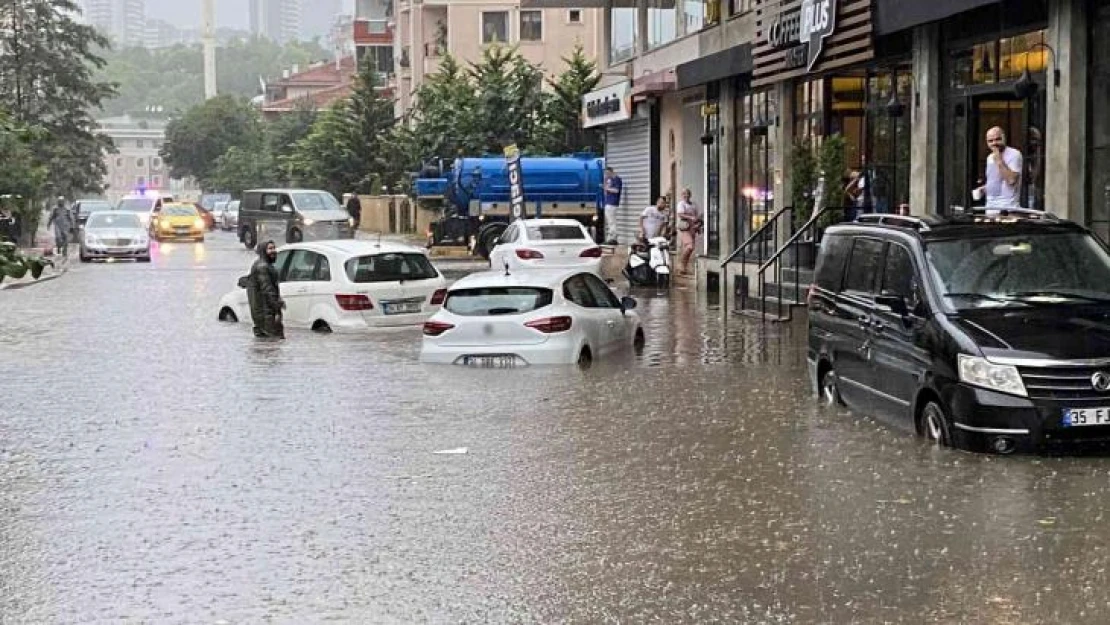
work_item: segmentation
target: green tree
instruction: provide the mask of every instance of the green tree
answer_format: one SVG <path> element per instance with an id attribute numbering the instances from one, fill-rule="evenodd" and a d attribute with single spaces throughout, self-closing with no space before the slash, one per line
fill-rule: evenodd
<path id="1" fill-rule="evenodd" d="M 564 57 L 565 69 L 558 77 L 547 81 L 551 89 L 544 111 L 543 120 L 537 140 L 538 147 L 549 154 L 561 154 L 583 151 L 589 151 L 600 154 L 604 145 L 603 134 L 599 128 L 583 129 L 581 121 L 582 97 L 595 89 L 602 78 L 595 63 L 587 58 L 582 46 L 578 44 L 569 57 Z"/>
<path id="2" fill-rule="evenodd" d="M 500 153 L 505 144 L 512 142 L 523 150 L 532 150 L 536 127 L 541 123 L 545 96 L 542 91 L 543 75 L 541 70 L 524 59 L 516 48 L 492 46 L 484 50 L 481 62 L 472 64 L 470 71 L 477 94 L 477 131 L 484 148 L 488 151 Z"/>
<path id="3" fill-rule="evenodd" d="M 484 145 L 478 129 L 478 97 L 469 73 L 452 55 L 446 55 L 441 62 L 438 73 L 431 75 L 415 92 L 415 104 L 403 124 L 398 124 L 396 142 L 404 154 L 407 169 L 418 169 L 423 160 L 435 157 L 449 158 L 480 151 Z"/>
<path id="4" fill-rule="evenodd" d="M 294 110 L 265 123 L 266 149 L 275 166 L 288 160 L 294 152 L 296 144 L 308 135 L 319 116 L 318 110 L 307 100 L 303 103 L 299 103 Z M 282 166 L 278 182 L 283 183 L 288 182 L 291 178 L 289 172 Z"/>
<path id="5" fill-rule="evenodd" d="M 297 142 L 291 155 L 285 158 L 282 165 L 293 177 L 297 184 L 327 189 L 337 195 L 347 192 L 375 193 L 381 190 L 372 188 L 375 174 L 390 184 L 396 184 L 400 171 L 400 164 L 388 141 L 394 122 L 393 103 L 379 92 L 377 75 L 372 65 L 368 62 L 361 68 L 352 96 L 332 106 L 317 119 L 308 135 Z"/>
<path id="6" fill-rule="evenodd" d="M 94 78 L 93 72 L 104 63 L 94 50 L 107 45 L 107 41 L 90 27 L 78 23 L 71 17 L 77 6 L 70 0 L 4 0 L 0 5 L 0 100 L 10 107 L 10 113 L 17 124 L 42 129 L 28 145 L 33 166 L 45 168 L 54 192 L 66 195 L 99 190 L 106 170 L 102 153 L 115 151 L 109 138 L 97 134 L 93 113 L 115 91 L 112 85 Z"/>
<path id="7" fill-rule="evenodd" d="M 209 189 L 214 182 L 218 159 L 233 146 L 248 150 L 261 150 L 264 146 L 261 122 L 258 112 L 250 103 L 232 96 L 217 96 L 187 111 L 182 117 L 171 120 L 166 129 L 166 140 L 160 152 L 173 177 L 194 176 L 204 189 Z"/>
<path id="8" fill-rule="evenodd" d="M 223 154 L 216 161 L 210 184 L 212 189 L 217 189 L 239 197 L 245 189 L 276 186 L 281 184 L 271 156 L 268 150 L 254 150 L 233 145 Z"/>

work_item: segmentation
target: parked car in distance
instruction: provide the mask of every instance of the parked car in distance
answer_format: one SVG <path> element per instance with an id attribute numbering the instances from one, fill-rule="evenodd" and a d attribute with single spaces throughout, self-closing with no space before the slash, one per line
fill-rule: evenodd
<path id="1" fill-rule="evenodd" d="M 829 227 L 822 242 L 809 297 L 808 362 L 812 385 L 825 400 L 905 426 L 937 444 L 1005 453 L 1079 441 L 1110 441 L 1110 267 L 1108 249 L 1085 228 L 1040 211 L 1012 209 L 978 211 L 968 214 L 920 219 L 890 215 L 864 215 L 853 223 Z"/>
<path id="2" fill-rule="evenodd" d="M 603 251 L 593 240 L 586 228 L 577 221 L 569 219 L 523 219 L 510 224 L 500 236 L 490 253 L 491 268 L 495 270 L 503 269 L 507 265 L 511 271 L 527 268 L 581 268 L 599 274 Z"/>
<path id="3" fill-rule="evenodd" d="M 149 236 L 137 213 L 126 211 L 98 211 L 89 215 L 80 238 L 79 258 L 81 262 L 89 262 L 94 259 L 118 258 L 123 259 L 134 259 L 140 262 L 149 262 L 151 257 Z"/>
<path id="4" fill-rule="evenodd" d="M 129 194 L 123 197 L 116 205 L 116 210 L 136 213 L 145 227 L 149 227 L 155 211 L 160 209 L 164 203 L 173 201 L 173 197 L 155 192 L 147 191 L 142 193 Z"/>
<path id="5" fill-rule="evenodd" d="M 95 212 L 115 210 L 113 204 L 106 199 L 88 198 L 76 200 L 73 205 L 73 212 L 78 227 L 83 227 L 86 223 L 89 215 Z"/>
<path id="6" fill-rule="evenodd" d="M 233 200 L 227 202 L 217 214 L 218 222 L 220 229 L 226 231 L 232 231 L 237 230 L 240 200 Z"/>
<path id="7" fill-rule="evenodd" d="M 366 330 L 372 327 L 418 326 L 440 308 L 446 293 L 446 280 L 429 259 L 423 249 L 405 245 L 356 240 L 335 240 L 290 244 L 279 248 L 275 265 L 279 275 L 281 295 L 287 306 L 282 320 L 287 327 L 305 328 L 321 332 Z M 238 287 L 221 298 L 218 309 L 218 320 L 251 322 L 246 290 Z"/>
<path id="8" fill-rule="evenodd" d="M 166 203 L 155 211 L 150 227 L 151 236 L 160 241 L 176 239 L 190 239 L 200 243 L 205 240 L 206 224 L 193 204 L 181 203 Z"/>
<path id="9" fill-rule="evenodd" d="M 257 189 L 244 191 L 240 205 L 238 231 L 239 240 L 249 249 L 254 249 L 259 241 L 273 240 L 279 244 L 283 242 L 292 243 L 315 240 L 350 239 L 354 237 L 353 223 L 347 212 L 329 192 L 309 189 Z"/>
<path id="10" fill-rule="evenodd" d="M 213 231 L 216 227 L 216 219 L 213 213 L 198 202 L 194 202 L 192 205 L 204 223 L 206 231 Z"/>
<path id="11" fill-rule="evenodd" d="M 580 269 L 540 269 L 517 272 L 489 271 L 464 277 L 450 286 L 442 309 L 425 322 L 421 358 L 422 362 L 492 367 L 555 364 L 589 365 L 593 360 L 625 349 L 644 345 L 644 333 L 639 317 L 634 311 L 637 302 L 629 297 L 620 298 L 593 272 Z"/>

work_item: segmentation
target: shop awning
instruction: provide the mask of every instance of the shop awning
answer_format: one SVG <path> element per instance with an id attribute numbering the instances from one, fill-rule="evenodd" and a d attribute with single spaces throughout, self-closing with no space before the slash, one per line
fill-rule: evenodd
<path id="1" fill-rule="evenodd" d="M 704 84 L 736 75 L 750 73 L 753 68 L 752 47 L 751 43 L 744 43 L 721 51 L 680 65 L 676 67 L 677 89 L 683 89 Z"/>
<path id="2" fill-rule="evenodd" d="M 950 17 L 957 14 L 990 4 L 997 4 L 1002 0 L 874 0 L 873 28 L 876 35 L 885 35 Z"/>
<path id="3" fill-rule="evenodd" d="M 674 69 L 660 71 L 642 76 L 633 80 L 633 85 L 631 93 L 632 97 L 650 95 L 673 91 L 676 87 L 676 75 Z"/>

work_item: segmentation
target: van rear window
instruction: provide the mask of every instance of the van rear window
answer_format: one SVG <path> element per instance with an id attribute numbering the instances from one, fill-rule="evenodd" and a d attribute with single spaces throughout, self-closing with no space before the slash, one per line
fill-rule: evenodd
<path id="1" fill-rule="evenodd" d="M 815 273 L 815 281 L 818 287 L 835 292 L 840 290 L 845 262 L 851 248 L 851 238 L 843 235 L 829 235 L 821 242 L 821 251 Z"/>
<path id="2" fill-rule="evenodd" d="M 464 316 L 477 316 L 515 314 L 530 312 L 550 305 L 554 299 L 552 289 L 525 287 L 486 287 L 478 288 L 453 290 L 449 292 L 443 307 L 453 314 Z"/>
<path id="3" fill-rule="evenodd" d="M 385 282 L 405 280 L 424 280 L 438 277 L 438 273 L 425 255 L 416 253 L 385 253 L 358 257 L 347 260 L 345 264 L 345 270 L 348 277 L 353 283 L 364 283 Z"/>

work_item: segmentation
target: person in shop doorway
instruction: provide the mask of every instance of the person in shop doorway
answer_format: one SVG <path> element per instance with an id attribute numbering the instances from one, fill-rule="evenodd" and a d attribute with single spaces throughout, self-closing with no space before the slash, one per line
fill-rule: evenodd
<path id="1" fill-rule="evenodd" d="M 986 209 L 1020 208 L 1021 173 L 1023 169 L 1023 157 L 1020 151 L 1006 145 L 1006 137 L 1003 130 L 996 126 L 986 132 L 986 142 L 990 152 L 986 160 L 985 185 L 975 190 L 980 195 L 986 195 Z"/>
<path id="2" fill-rule="evenodd" d="M 689 265 L 695 249 L 696 241 L 702 227 L 702 221 L 700 212 L 696 204 L 692 199 L 692 191 L 686 187 L 682 192 L 677 208 L 677 222 L 676 226 L 679 232 L 681 248 L 681 262 L 680 275 L 689 275 Z"/>
<path id="3" fill-rule="evenodd" d="M 618 245 L 617 226 L 617 214 L 623 190 L 623 182 L 612 167 L 606 167 L 603 185 L 603 195 L 605 238 L 605 245 Z"/>
<path id="4" fill-rule="evenodd" d="M 361 222 L 361 204 L 358 195 L 355 193 L 346 193 L 344 199 L 345 203 L 345 207 L 350 217 L 351 221 L 352 231 L 357 231 Z"/>
<path id="5" fill-rule="evenodd" d="M 640 219 L 640 238 L 645 241 L 661 236 L 664 237 L 669 237 L 669 220 L 668 199 L 664 196 L 660 196 L 655 205 L 649 206 L 642 211 Z"/>

